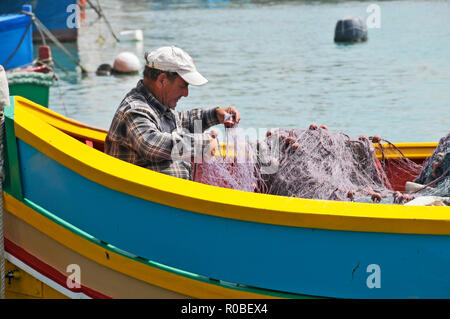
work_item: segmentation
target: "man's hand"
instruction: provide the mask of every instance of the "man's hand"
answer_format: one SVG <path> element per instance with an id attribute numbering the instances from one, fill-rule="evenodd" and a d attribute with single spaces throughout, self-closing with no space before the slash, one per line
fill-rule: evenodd
<path id="1" fill-rule="evenodd" d="M 216 137 L 211 136 L 210 139 L 210 146 L 209 144 L 210 149 L 210 153 L 213 157 L 215 155 L 218 150 L 218 142 L 216 138 Z"/>
<path id="2" fill-rule="evenodd" d="M 239 123 L 240 119 L 240 115 L 237 109 L 233 106 L 230 106 L 226 108 L 217 108 L 216 111 L 217 117 L 219 121 L 221 124 L 225 124 L 226 127 L 233 127 Z M 231 117 L 227 118 L 226 119 L 226 114 L 231 114 Z"/>

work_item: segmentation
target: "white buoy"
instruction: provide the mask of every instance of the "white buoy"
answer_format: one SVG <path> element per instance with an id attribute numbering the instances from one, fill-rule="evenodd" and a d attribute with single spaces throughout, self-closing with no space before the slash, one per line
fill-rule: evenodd
<path id="1" fill-rule="evenodd" d="M 120 42 L 129 41 L 143 41 L 143 31 L 141 30 L 124 30 L 126 31 L 121 31 L 119 34 L 119 40 Z"/>
<path id="2" fill-rule="evenodd" d="M 130 52 L 122 52 L 116 57 L 114 61 L 113 68 L 115 72 L 127 73 L 138 72 L 141 68 L 141 64 L 137 56 L 134 54 Z"/>

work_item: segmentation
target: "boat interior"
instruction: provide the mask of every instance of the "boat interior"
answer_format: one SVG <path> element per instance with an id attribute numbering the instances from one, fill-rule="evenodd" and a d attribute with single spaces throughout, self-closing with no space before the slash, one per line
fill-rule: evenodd
<path id="1" fill-rule="evenodd" d="M 438 143 L 374 143 L 375 150 L 378 160 L 382 161 L 385 172 L 394 191 L 404 191 L 406 181 L 413 181 L 417 176 L 417 172 L 411 171 L 404 164 L 404 158 L 422 166 L 425 161 L 432 153 Z M 25 100 L 20 104 L 26 107 L 28 111 L 38 116 L 52 126 L 84 144 L 101 152 L 104 152 L 107 130 L 98 127 L 90 126 L 72 119 L 63 116 L 46 108 L 44 108 L 28 100 Z M 215 155 L 225 154 L 226 150 L 226 143 L 221 143 L 219 154 Z M 201 164 L 195 164 L 201 168 Z"/>

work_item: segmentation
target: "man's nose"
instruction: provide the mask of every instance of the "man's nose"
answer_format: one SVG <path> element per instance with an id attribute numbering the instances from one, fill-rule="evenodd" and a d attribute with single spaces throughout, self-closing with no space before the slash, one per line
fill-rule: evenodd
<path id="1" fill-rule="evenodd" d="M 183 91 L 183 96 L 186 97 L 188 96 L 189 92 L 189 90 L 187 86 Z"/>

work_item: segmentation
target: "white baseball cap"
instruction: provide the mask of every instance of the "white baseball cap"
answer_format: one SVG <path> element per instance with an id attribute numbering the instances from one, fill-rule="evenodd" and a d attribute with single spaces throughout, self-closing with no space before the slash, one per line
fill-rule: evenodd
<path id="1" fill-rule="evenodd" d="M 201 75 L 197 70 L 192 59 L 186 52 L 179 48 L 174 46 L 168 46 L 166 47 L 162 47 L 145 55 L 147 66 L 164 71 L 175 72 L 183 78 L 188 83 L 192 85 L 203 85 L 209 81 Z"/>

